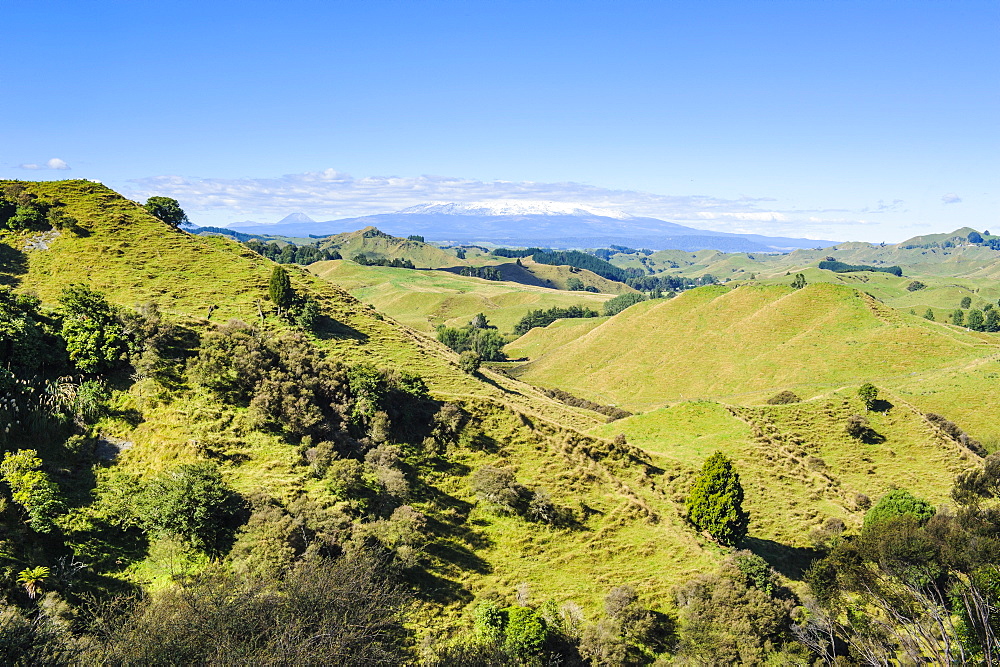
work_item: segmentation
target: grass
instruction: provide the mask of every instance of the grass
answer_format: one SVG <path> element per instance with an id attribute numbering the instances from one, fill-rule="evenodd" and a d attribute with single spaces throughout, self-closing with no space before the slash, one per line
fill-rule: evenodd
<path id="1" fill-rule="evenodd" d="M 486 313 L 490 323 L 506 333 L 511 332 L 515 324 L 530 310 L 576 305 L 587 307 L 600 312 L 604 302 L 614 296 L 610 294 L 596 294 L 588 292 L 570 292 L 504 281 L 494 281 L 457 275 L 443 271 L 417 271 L 383 267 L 361 266 L 348 261 L 334 260 L 313 264 L 309 268 L 313 273 L 346 289 L 354 296 L 412 328 L 431 333 L 440 325 L 463 326 L 478 313 Z"/>
<path id="2" fill-rule="evenodd" d="M 605 438 L 624 432 L 629 442 L 652 454 L 655 466 L 680 470 L 681 492 L 709 455 L 719 450 L 733 459 L 746 493 L 746 506 L 752 514 L 750 537 L 767 543 L 802 549 L 811 547 L 808 534 L 828 517 L 839 518 L 855 530 L 860 527 L 865 508 L 857 503 L 860 493 L 874 501 L 892 488 L 905 487 L 934 504 L 946 503 L 951 483 L 958 473 L 974 464 L 974 457 L 933 431 L 919 412 L 893 395 L 886 395 L 892 407 L 884 412 L 866 413 L 853 388 L 813 400 L 792 405 L 745 408 L 707 401 L 686 402 L 595 428 L 590 433 Z M 866 414 L 873 428 L 885 441 L 870 445 L 849 437 L 844 429 L 848 415 Z"/>
<path id="3" fill-rule="evenodd" d="M 627 409 L 646 410 L 680 400 L 700 398 L 755 402 L 786 388 L 811 396 L 847 384 L 891 381 L 908 375 L 958 367 L 1000 352 L 1000 339 L 988 334 L 978 334 L 894 311 L 867 295 L 844 285 L 817 282 L 797 291 L 781 286 L 707 287 L 687 292 L 674 299 L 649 301 L 635 305 L 579 337 L 552 350 L 515 369 L 515 375 L 529 382 L 558 387 L 601 403 L 620 404 Z"/>

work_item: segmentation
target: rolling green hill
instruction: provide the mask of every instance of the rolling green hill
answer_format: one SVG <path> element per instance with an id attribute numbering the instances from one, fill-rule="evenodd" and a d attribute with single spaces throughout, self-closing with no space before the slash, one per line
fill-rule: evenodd
<path id="1" fill-rule="evenodd" d="M 492 281 L 440 271 L 417 271 L 384 267 L 362 266 L 342 260 L 315 263 L 308 268 L 311 272 L 347 290 L 359 300 L 415 329 L 431 333 L 440 325 L 463 326 L 477 313 L 487 313 L 490 323 L 506 334 L 530 310 L 577 305 L 600 311 L 602 305 L 612 295 L 583 292 L 569 292 L 505 281 Z"/>
<path id="2" fill-rule="evenodd" d="M 558 387 L 602 403 L 619 403 L 629 409 L 646 409 L 691 398 L 722 398 L 726 400 L 757 401 L 786 388 L 812 396 L 842 385 L 865 381 L 892 383 L 913 373 L 932 372 L 945 367 L 956 367 L 1000 353 L 1000 342 L 990 334 L 978 334 L 894 311 L 862 292 L 840 284 L 814 283 L 799 291 L 780 286 L 706 287 L 687 292 L 674 299 L 643 302 L 626 310 L 583 335 L 519 367 L 513 373 L 526 381 Z M 529 356 L 517 340 L 507 347 L 511 357 Z"/>

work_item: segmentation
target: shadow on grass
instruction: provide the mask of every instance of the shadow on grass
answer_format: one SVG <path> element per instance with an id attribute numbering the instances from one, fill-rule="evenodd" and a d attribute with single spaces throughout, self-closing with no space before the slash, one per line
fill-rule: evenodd
<path id="1" fill-rule="evenodd" d="M 333 338 L 342 339 L 351 339 L 363 342 L 367 341 L 369 336 L 346 324 L 332 318 L 326 315 L 321 315 L 313 328 L 313 330 L 317 337 L 324 340 Z"/>
<path id="2" fill-rule="evenodd" d="M 17 276 L 27 273 L 28 267 L 26 254 L 6 244 L 0 243 L 0 285 L 11 286 L 15 286 L 21 281 Z"/>
<path id="3" fill-rule="evenodd" d="M 425 551 L 431 556 L 446 562 L 463 571 L 481 574 L 489 574 L 492 570 L 492 566 L 486 561 L 478 556 L 468 547 L 451 542 L 439 541 L 426 546 Z"/>
<path id="4" fill-rule="evenodd" d="M 801 581 L 810 564 L 820 555 L 815 550 L 789 546 L 770 540 L 752 537 L 748 537 L 738 546 L 749 550 L 761 557 L 773 568 L 782 575 L 796 581 Z"/>
<path id="5" fill-rule="evenodd" d="M 871 411 L 876 412 L 883 413 L 887 412 L 895 406 L 891 402 L 881 399 L 876 399 L 872 404 Z"/>
<path id="6" fill-rule="evenodd" d="M 414 569 L 407 572 L 407 580 L 414 588 L 419 599 L 440 604 L 447 604 L 456 603 L 469 604 L 474 598 L 473 594 L 458 583 L 437 575 L 426 569 Z"/>

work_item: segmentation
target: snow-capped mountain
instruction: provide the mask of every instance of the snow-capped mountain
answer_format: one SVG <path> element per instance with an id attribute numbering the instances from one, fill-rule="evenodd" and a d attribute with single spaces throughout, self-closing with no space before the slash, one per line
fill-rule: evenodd
<path id="1" fill-rule="evenodd" d="M 730 252 L 773 252 L 833 245 L 837 242 L 721 232 L 697 229 L 654 218 L 634 216 L 612 208 L 573 203 L 525 200 L 491 200 L 466 203 L 445 202 L 424 204 L 389 213 L 321 222 L 315 222 L 302 213 L 293 214 L 274 225 L 230 225 L 233 230 L 251 233 L 301 237 L 330 235 L 372 226 L 395 236 L 422 235 L 428 240 L 462 243 L 494 243 L 504 245 L 572 248 L 617 245 L 655 249 L 671 248 L 685 250 L 715 249 Z"/>
<path id="2" fill-rule="evenodd" d="M 634 217 L 622 211 L 610 208 L 562 202 L 534 200 L 490 200 L 465 203 L 434 203 L 424 204 L 400 210 L 397 214 L 430 215 L 442 214 L 450 215 L 488 216 L 492 217 L 536 215 L 581 216 L 596 216 L 620 219 L 630 219 Z"/>

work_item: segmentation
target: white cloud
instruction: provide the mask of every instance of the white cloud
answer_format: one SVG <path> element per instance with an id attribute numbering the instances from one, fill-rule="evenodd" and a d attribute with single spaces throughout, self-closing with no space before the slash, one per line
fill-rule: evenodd
<path id="1" fill-rule="evenodd" d="M 945 204 L 952 204 L 961 203 L 962 199 L 958 195 L 954 193 L 947 193 L 941 197 L 941 201 Z"/>
<path id="2" fill-rule="evenodd" d="M 31 170 L 69 170 L 70 168 L 68 164 L 63 160 L 59 158 L 52 158 L 43 164 L 29 163 L 19 165 L 19 168 Z"/>
<path id="3" fill-rule="evenodd" d="M 228 224 L 249 219 L 265 222 L 275 221 L 293 212 L 304 212 L 316 221 L 385 213 L 425 203 L 467 203 L 488 200 L 540 200 L 622 210 L 631 215 L 652 217 L 710 230 L 839 240 L 851 234 L 845 228 L 873 223 L 849 217 L 852 213 L 843 209 L 800 210 L 776 210 L 774 198 L 741 196 L 735 200 L 703 195 L 666 195 L 626 190 L 615 190 L 571 182 L 558 183 L 493 181 L 427 175 L 411 177 L 379 176 L 356 178 L 333 169 L 258 179 L 189 178 L 178 176 L 159 176 L 131 181 L 126 194 L 137 201 L 156 194 L 177 198 L 188 213 L 202 224 Z M 880 213 L 898 207 L 898 201 L 888 206 L 881 202 L 864 212 Z M 827 217 L 831 213 L 841 214 L 835 218 Z"/>

